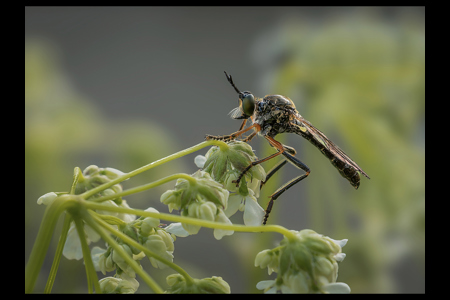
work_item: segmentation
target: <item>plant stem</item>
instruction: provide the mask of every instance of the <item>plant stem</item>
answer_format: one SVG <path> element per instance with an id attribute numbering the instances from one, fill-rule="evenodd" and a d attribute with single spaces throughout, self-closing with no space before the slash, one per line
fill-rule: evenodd
<path id="1" fill-rule="evenodd" d="M 170 161 L 181 157 L 199 150 L 205 147 L 214 145 L 218 146 L 222 149 L 229 147 L 225 142 L 214 140 L 210 140 L 198 144 L 189 148 L 182 150 L 178 152 L 146 165 L 135 170 L 125 174 L 109 182 L 96 187 L 80 195 L 85 199 L 86 199 L 93 195 L 114 185 L 132 177 L 146 171 Z"/>
<path id="2" fill-rule="evenodd" d="M 192 182 L 197 180 L 191 176 L 187 174 L 181 173 L 177 173 L 179 174 L 174 174 L 156 181 L 143 185 L 133 188 L 128 189 L 122 192 L 102 197 L 101 197 L 91 200 L 93 202 L 102 202 L 107 200 L 114 199 L 119 197 L 123 197 L 128 195 L 133 194 L 147 190 L 163 184 L 176 179 L 182 178 Z"/>
<path id="3" fill-rule="evenodd" d="M 52 289 L 62 255 L 68 232 L 70 228 L 70 224 L 73 218 L 67 213 L 65 216 L 61 234 L 59 239 L 54 258 L 44 291 L 44 293 L 50 293 Z M 80 168 L 75 167 L 73 176 L 73 180 L 70 191 L 70 194 L 75 194 L 76 185 L 79 181 L 83 179 L 82 173 Z"/>
<path id="4" fill-rule="evenodd" d="M 60 262 L 67 237 L 68 232 L 70 228 L 70 224 L 72 220 L 72 217 L 68 214 L 65 215 L 65 216 L 61 234 L 59 239 L 54 258 L 44 291 L 45 294 L 51 293 L 51 292 Z"/>
<path id="5" fill-rule="evenodd" d="M 69 207 L 74 205 L 77 202 L 68 195 L 61 195 L 53 203 L 46 208 L 37 236 L 28 260 L 25 271 L 25 293 L 30 293 L 32 292 L 44 260 L 58 219 L 61 213 Z"/>
<path id="6" fill-rule="evenodd" d="M 79 237 L 82 249 L 83 257 L 85 264 L 86 273 L 88 286 L 88 292 L 93 294 L 93 289 L 92 285 L 94 284 L 96 292 L 100 294 L 101 292 L 100 286 L 99 284 L 97 275 L 93 264 L 90 250 L 86 240 L 86 237 L 82 220 L 78 217 L 74 217 L 75 226 Z"/>
<path id="7" fill-rule="evenodd" d="M 111 233 L 119 238 L 129 245 L 130 245 L 144 252 L 148 257 L 152 257 L 160 261 L 180 274 L 185 278 L 187 282 L 193 282 L 192 277 L 183 269 L 174 263 L 163 258 L 149 250 L 128 236 L 119 231 L 118 231 L 102 220 L 97 216 L 91 213 L 92 217 L 103 227 Z"/>
<path id="8" fill-rule="evenodd" d="M 167 220 L 167 221 L 178 222 L 205 227 L 217 229 L 240 231 L 241 232 L 277 232 L 285 236 L 289 239 L 297 239 L 294 233 L 283 227 L 278 225 L 250 226 L 220 223 L 212 221 L 201 220 L 195 218 L 172 215 L 172 214 L 148 212 L 143 210 L 118 207 L 106 206 L 88 201 L 85 203 L 88 208 L 93 209 L 112 211 L 143 216 L 157 218 Z"/>
<path id="9" fill-rule="evenodd" d="M 105 232 L 87 211 L 85 211 L 82 216 L 85 222 L 101 236 L 104 241 L 114 249 L 126 262 L 130 266 L 131 266 L 135 273 L 139 275 L 155 293 L 162 293 L 164 292 L 160 286 L 154 281 L 152 277 L 139 266 L 137 262 L 132 259 L 125 251 L 109 234 Z"/>

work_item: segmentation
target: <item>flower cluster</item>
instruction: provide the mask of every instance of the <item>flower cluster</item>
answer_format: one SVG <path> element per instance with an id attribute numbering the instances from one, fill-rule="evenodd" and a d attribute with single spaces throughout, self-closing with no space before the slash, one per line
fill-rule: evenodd
<path id="1" fill-rule="evenodd" d="M 82 174 L 79 168 L 75 168 L 79 173 L 77 184 L 75 188 L 75 194 L 80 194 L 100 185 L 112 181 L 125 173 L 113 168 L 100 168 L 94 165 L 86 167 Z M 63 251 L 63 255 L 68 259 L 74 259 L 79 260 L 83 257 L 81 245 L 74 223 L 72 223 L 68 232 Z M 101 210 L 97 210 L 97 213 L 110 216 L 118 219 L 125 223 L 131 222 L 135 219 L 134 215 Z M 58 196 L 67 193 L 51 192 L 40 197 L 37 201 L 38 204 L 50 205 Z M 120 197 L 102 202 L 102 205 L 107 206 L 130 208 L 125 200 Z M 87 243 L 96 242 L 100 239 L 100 236 L 86 224 L 84 224 L 84 229 Z M 109 188 L 99 192 L 95 197 L 112 195 L 122 191 L 122 187 L 119 183 Z"/>
<path id="2" fill-rule="evenodd" d="M 105 249 L 98 247 L 92 248 L 92 256 L 96 270 L 102 272 L 105 276 L 107 272 L 116 271 L 115 277 L 107 277 L 100 280 L 100 284 L 102 291 L 110 293 L 134 293 L 140 284 L 135 279 L 136 275 L 134 270 L 126 261 L 117 249 L 110 246 Z M 173 262 L 174 240 L 170 234 L 160 227 L 160 219 L 149 217 L 141 217 L 133 221 L 119 226 L 119 230 L 140 244 L 159 257 L 167 261 Z M 128 244 L 117 238 L 116 242 L 124 251 L 138 263 L 146 256 L 144 252 Z M 163 269 L 168 266 L 162 261 L 153 257 L 148 257 L 153 267 Z M 149 208 L 146 211 L 158 213 L 157 209 Z"/>
<path id="3" fill-rule="evenodd" d="M 149 250 L 153 253 L 166 260 L 172 262 L 173 258 L 174 245 L 172 236 L 163 229 L 159 228 L 160 220 L 156 218 L 148 217 L 142 217 L 132 222 L 119 226 L 119 230 Z M 128 277 L 135 278 L 135 272 L 117 251 L 110 246 L 106 249 L 102 249 L 98 247 L 94 247 L 93 254 L 94 260 L 97 264 L 98 268 L 104 275 L 108 272 L 117 270 L 119 274 L 126 273 Z M 136 261 L 140 261 L 146 255 L 142 251 L 117 239 L 116 241 L 124 251 Z M 162 262 L 150 256 L 150 263 L 156 268 L 164 269 L 167 266 Z M 157 209 L 149 208 L 146 211 L 158 213 Z"/>
<path id="4" fill-rule="evenodd" d="M 257 284 L 257 288 L 262 290 L 266 293 L 273 293 L 280 291 L 283 293 L 350 293 L 350 288 L 344 283 L 336 283 L 338 272 L 338 262 L 340 262 L 345 258 L 345 254 L 341 252 L 341 248 L 346 244 L 347 239 L 337 241 L 325 236 L 318 234 L 311 230 L 303 230 L 299 232 L 293 231 L 296 238 L 292 239 L 285 238 L 280 242 L 280 246 L 273 249 L 267 249 L 258 253 L 255 259 L 255 266 L 268 269 L 268 273 L 277 272 L 277 278 L 273 280 L 262 281 Z"/>
<path id="5" fill-rule="evenodd" d="M 186 278 L 178 274 L 171 274 L 166 279 L 167 283 L 170 287 L 167 291 L 168 293 L 181 294 L 224 294 L 222 293 L 230 294 L 230 287 L 227 282 L 220 277 L 213 276 L 212 278 L 194 279 L 190 282 L 186 281 Z"/>
<path id="6" fill-rule="evenodd" d="M 218 182 L 214 181 L 208 173 L 199 170 L 192 175 L 191 180 L 183 179 L 179 179 L 176 184 L 174 190 L 169 190 L 162 194 L 160 199 L 162 203 L 168 205 L 170 212 L 174 209 L 181 210 L 181 215 L 193 218 L 230 224 L 232 223 L 225 215 L 223 211 L 227 206 L 229 192 L 225 189 Z M 183 229 L 189 234 L 197 234 L 202 226 L 182 223 Z M 220 239 L 225 235 L 233 234 L 234 231 L 215 229 L 214 232 L 215 239 Z"/>
<path id="7" fill-rule="evenodd" d="M 84 192 L 92 189 L 103 184 L 112 181 L 125 173 L 113 168 L 100 168 L 95 165 L 91 165 L 86 168 L 79 177 L 75 191 L 75 194 L 80 194 Z M 112 195 L 116 193 L 122 192 L 122 187 L 119 183 L 111 187 L 100 192 L 96 195 L 90 197 L 96 198 L 100 196 L 108 196 Z M 121 197 L 111 200 L 112 201 L 119 205 L 122 201 Z"/>
<path id="8" fill-rule="evenodd" d="M 265 179 L 266 174 L 261 165 L 253 166 L 244 176 L 241 180 L 239 186 L 236 186 L 235 180 L 237 180 L 243 169 L 258 159 L 255 155 L 250 145 L 244 142 L 238 141 L 232 141 L 228 143 L 228 148 L 213 147 L 207 152 L 205 156 L 197 156 L 195 160 L 198 167 L 202 168 L 205 172 L 209 173 L 214 180 L 222 184 L 231 193 L 228 200 L 228 205 L 225 211 L 225 216 L 230 217 L 236 213 L 238 209 L 244 212 L 244 224 L 248 226 L 257 226 L 261 224 L 264 214 L 263 208 L 258 204 L 257 199 L 259 196 L 260 182 Z"/>

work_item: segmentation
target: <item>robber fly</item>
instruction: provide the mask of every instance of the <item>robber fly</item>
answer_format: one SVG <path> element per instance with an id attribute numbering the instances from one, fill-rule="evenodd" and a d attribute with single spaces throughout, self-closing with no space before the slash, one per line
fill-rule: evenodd
<path id="1" fill-rule="evenodd" d="M 213 139 L 217 140 L 230 141 L 253 129 L 253 133 L 241 141 L 248 142 L 257 134 L 263 136 L 277 152 L 263 159 L 255 161 L 242 170 L 235 182 L 237 187 L 245 173 L 252 167 L 282 154 L 286 158 L 275 165 L 268 173 L 265 180 L 261 182 L 261 187 L 265 184 L 270 177 L 288 162 L 289 162 L 306 173 L 289 181 L 274 192 L 271 196 L 264 217 L 263 224 L 266 224 L 267 220 L 272 209 L 273 203 L 278 197 L 288 189 L 308 176 L 310 173 L 310 168 L 295 157 L 296 150 L 290 146 L 284 145 L 273 138 L 278 134 L 283 133 L 295 133 L 306 139 L 322 152 L 345 179 L 347 179 L 354 188 L 358 189 L 360 182 L 360 177 L 359 173 L 370 179 L 368 175 L 349 157 L 335 144 L 328 139 L 324 134 L 298 113 L 292 100 L 287 97 L 280 95 L 267 95 L 263 98 L 258 98 L 248 91 L 240 92 L 233 82 L 232 77 L 225 72 L 228 81 L 239 95 L 239 106 L 230 112 L 231 118 L 236 119 L 244 119 L 238 131 L 229 135 L 220 136 L 206 135 L 206 140 Z M 252 125 L 244 129 L 246 123 L 250 118 Z"/>

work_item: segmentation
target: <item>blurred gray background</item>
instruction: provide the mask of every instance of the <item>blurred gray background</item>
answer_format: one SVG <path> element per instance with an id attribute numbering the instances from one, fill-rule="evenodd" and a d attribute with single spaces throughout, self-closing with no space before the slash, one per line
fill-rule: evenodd
<path id="1" fill-rule="evenodd" d="M 231 74 L 237 87 L 261 97 L 267 94 L 284 94 L 292 99 L 303 116 L 335 142 L 371 176 L 371 180 L 362 177 L 360 190 L 355 191 L 316 149 L 297 136 L 279 136 L 280 140 L 297 149 L 299 158 L 311 168 L 311 175 L 278 199 L 268 222 L 296 230 L 309 228 L 336 239 L 349 238 L 349 244 L 343 249 L 347 257 L 341 265 L 338 281 L 348 282 L 353 292 L 388 292 L 421 293 L 425 292 L 425 185 L 424 181 L 425 125 L 424 109 L 425 7 L 362 8 L 357 7 L 25 7 L 25 216 L 25 262 L 27 262 L 45 207 L 36 206 L 37 197 L 50 191 L 68 191 L 74 166 L 83 169 L 92 164 L 128 171 L 201 142 L 206 134 L 226 135 L 237 130 L 241 122 L 228 118 L 227 113 L 237 105 L 237 96 L 222 71 Z M 210 229 L 202 229 L 198 235 L 179 239 L 175 243 L 174 261 L 198 278 L 220 276 L 230 284 L 232 293 L 257 292 L 255 286 L 258 281 L 268 279 L 266 271 L 253 266 L 254 256 L 261 250 L 273 247 L 282 237 L 269 234 L 263 236 L 239 233 L 216 242 Z M 63 258 L 53 293 L 87 292 L 83 264 Z M 177 172 L 192 173 L 197 170 L 192 160 L 205 149 L 125 182 L 124 188 L 142 184 Z M 131 206 L 144 209 L 152 205 L 162 212 L 168 212 L 159 202 L 160 194 L 175 185 L 169 183 L 157 189 L 128 197 Z M 260 196 L 260 204 L 265 208 L 268 196 L 281 184 L 300 174 L 291 166 L 286 166 Z M 54 249 L 50 251 L 34 291 L 43 292 Z M 272 152 L 262 138 L 250 142 L 260 158 Z M 164 286 L 166 276 L 172 272 L 153 269 L 149 264 L 144 268 Z M 243 223 L 241 213 L 231 219 L 237 223 Z M 152 292 L 142 282 L 139 292 Z"/>

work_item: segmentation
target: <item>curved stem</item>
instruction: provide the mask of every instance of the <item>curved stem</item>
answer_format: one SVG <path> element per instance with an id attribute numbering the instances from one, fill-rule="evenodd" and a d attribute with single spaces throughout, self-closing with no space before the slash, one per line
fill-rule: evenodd
<path id="1" fill-rule="evenodd" d="M 136 209 L 132 209 L 120 207 L 105 206 L 100 204 L 87 201 L 86 206 L 91 209 L 97 209 L 137 215 L 156 218 L 167 220 L 167 221 L 178 222 L 205 227 L 217 229 L 240 231 L 241 232 L 277 232 L 285 236 L 289 239 L 297 239 L 294 233 L 283 227 L 278 225 L 251 226 L 239 225 L 233 225 L 211 221 L 202 220 L 189 217 L 179 216 L 163 213 L 157 213 Z"/>
<path id="2" fill-rule="evenodd" d="M 107 233 L 102 229 L 99 225 L 94 219 L 87 211 L 82 213 L 82 217 L 85 222 L 101 236 L 103 240 L 109 244 L 126 262 L 130 266 L 131 266 L 135 273 L 139 275 L 155 293 L 162 293 L 164 292 L 160 286 L 155 282 L 151 276 L 140 267 L 140 265 L 129 256 L 122 247 L 120 247 L 116 241 Z"/>
<path id="3" fill-rule="evenodd" d="M 44 293 L 50 293 L 52 289 L 62 255 L 68 232 L 70 228 L 70 224 L 73 218 L 67 213 L 65 216 L 61 234 L 59 239 L 54 258 L 44 291 Z M 81 180 L 83 180 L 81 169 L 78 167 L 74 168 L 73 180 L 69 195 L 70 194 L 75 194 L 76 184 Z"/>
<path id="4" fill-rule="evenodd" d="M 153 162 L 121 176 L 107 183 L 101 185 L 86 192 L 80 195 L 85 199 L 86 199 L 93 195 L 114 185 L 132 177 L 146 171 L 170 161 L 181 157 L 199 150 L 205 147 L 214 145 L 218 146 L 222 149 L 228 148 L 228 146 L 225 142 L 214 140 L 210 140 L 198 144 L 192 147 L 183 150 Z"/>
<path id="5" fill-rule="evenodd" d="M 102 202 L 108 200 L 114 199 L 119 197 L 123 197 L 128 195 L 133 194 L 147 190 L 163 184 L 176 179 L 182 178 L 188 180 L 189 182 L 193 182 L 197 180 L 191 176 L 187 174 L 181 173 L 177 173 L 179 174 L 174 174 L 153 182 L 133 188 L 128 189 L 122 192 L 113 194 L 108 196 L 101 197 L 91 200 L 93 202 Z"/>
<path id="6" fill-rule="evenodd" d="M 69 207 L 74 205 L 77 201 L 66 195 L 61 195 L 53 203 L 46 208 L 37 236 L 28 260 L 25 271 L 25 292 L 30 293 L 32 292 L 47 252 L 57 221 L 61 213 Z"/>

